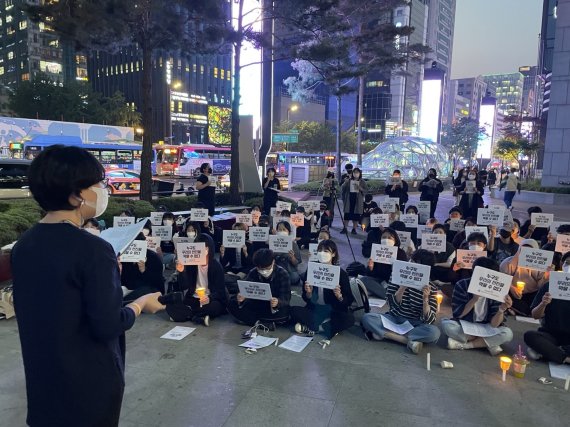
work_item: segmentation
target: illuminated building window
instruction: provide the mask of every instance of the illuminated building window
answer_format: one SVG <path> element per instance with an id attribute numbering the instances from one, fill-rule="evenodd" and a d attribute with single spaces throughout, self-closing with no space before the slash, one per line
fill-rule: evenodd
<path id="1" fill-rule="evenodd" d="M 214 78 L 218 78 L 218 68 L 216 67 L 214 67 Z"/>
<path id="2" fill-rule="evenodd" d="M 24 81 L 28 81 L 30 80 L 30 76 L 29 73 L 24 73 L 23 75 L 22 73 L 21 80 Z"/>
<path id="3" fill-rule="evenodd" d="M 178 112 L 182 112 L 183 106 L 182 102 L 178 102 Z"/>
<path id="4" fill-rule="evenodd" d="M 225 77 L 225 71 L 226 70 L 222 69 L 220 71 L 220 78 L 223 80 Z"/>
<path id="5" fill-rule="evenodd" d="M 22 30 L 26 29 L 27 27 L 27 22 L 25 19 L 24 21 L 20 21 L 19 24 L 19 29 Z"/>
<path id="6" fill-rule="evenodd" d="M 136 71 L 139 71 L 140 69 L 139 61 L 137 61 L 136 64 Z"/>
<path id="7" fill-rule="evenodd" d="M 12 51 L 8 52 L 7 56 L 8 60 L 10 60 L 14 58 L 14 53 L 15 52 Z"/>
<path id="8" fill-rule="evenodd" d="M 196 73 L 197 71 L 197 64 L 193 64 L 193 72 Z"/>
<path id="9" fill-rule="evenodd" d="M 4 67 L 0 67 L 0 75 L 4 75 L 5 71 Z"/>
<path id="10" fill-rule="evenodd" d="M 204 74 L 204 65 L 201 65 L 200 68 L 200 73 L 203 74 Z"/>
<path id="11" fill-rule="evenodd" d="M 229 69 L 227 72 L 227 80 L 231 80 L 231 72 Z"/>
<path id="12" fill-rule="evenodd" d="M 175 108 L 175 104 L 172 100 L 170 103 L 170 111 L 173 112 Z"/>

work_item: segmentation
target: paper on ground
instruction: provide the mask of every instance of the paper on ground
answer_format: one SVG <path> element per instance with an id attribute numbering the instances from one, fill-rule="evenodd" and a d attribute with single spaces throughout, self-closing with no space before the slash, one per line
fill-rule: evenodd
<path id="1" fill-rule="evenodd" d="M 241 347 L 249 348 L 258 349 L 264 348 L 274 344 L 277 339 L 277 338 L 266 337 L 258 335 L 257 336 L 252 339 L 251 339 L 246 342 L 239 345 Z"/>
<path id="2" fill-rule="evenodd" d="M 522 322 L 540 325 L 541 323 L 539 319 L 535 319 L 530 317 L 519 316 L 515 316 L 516 320 Z"/>
<path id="3" fill-rule="evenodd" d="M 564 380 L 569 376 L 570 376 L 570 365 L 566 364 L 556 364 L 550 361 L 549 366 L 550 370 L 550 374 L 552 378 L 556 378 Z"/>
<path id="4" fill-rule="evenodd" d="M 372 307 L 381 308 L 385 306 L 386 302 L 387 301 L 382 299 L 376 298 L 370 298 L 369 296 L 369 303 L 370 307 Z"/>
<path id="5" fill-rule="evenodd" d="M 306 347 L 313 339 L 312 337 L 303 337 L 294 335 L 278 346 L 281 348 L 295 352 L 299 353 L 303 351 Z"/>
<path id="6" fill-rule="evenodd" d="M 381 319 L 384 327 L 385 328 L 400 335 L 404 335 L 411 331 L 414 328 L 409 321 L 406 321 L 401 324 L 397 324 L 393 322 L 387 318 L 381 315 Z"/>
<path id="7" fill-rule="evenodd" d="M 193 332 L 196 328 L 187 327 L 181 326 L 176 326 L 165 334 L 160 337 L 160 338 L 173 340 L 181 340 Z"/>
<path id="8" fill-rule="evenodd" d="M 464 333 L 467 335 L 479 337 L 489 337 L 494 336 L 499 334 L 499 330 L 493 327 L 487 323 L 474 323 L 463 320 L 460 320 L 461 325 Z"/>

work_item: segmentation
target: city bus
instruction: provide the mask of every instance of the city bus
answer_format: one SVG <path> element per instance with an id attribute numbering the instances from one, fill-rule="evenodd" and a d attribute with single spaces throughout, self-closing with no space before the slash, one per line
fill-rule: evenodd
<path id="1" fill-rule="evenodd" d="M 224 175 L 229 173 L 231 166 L 231 151 L 230 147 L 220 147 L 212 145 L 204 144 L 165 145 L 161 144 L 154 145 L 155 158 L 153 168 L 158 176 L 169 176 L 192 177 L 199 175 L 199 169 L 201 164 L 206 162 L 211 164 L 214 175 Z"/>
<path id="2" fill-rule="evenodd" d="M 287 176 L 289 172 L 289 164 L 299 164 L 321 166 L 326 166 L 329 171 L 335 171 L 336 161 L 336 155 L 333 153 L 318 154 L 294 152 L 284 152 L 276 153 L 272 152 L 267 154 L 266 161 L 266 168 L 272 167 L 275 168 L 278 176 Z M 343 153 L 341 155 L 341 167 L 350 162 L 355 162 L 356 156 L 351 154 Z"/>

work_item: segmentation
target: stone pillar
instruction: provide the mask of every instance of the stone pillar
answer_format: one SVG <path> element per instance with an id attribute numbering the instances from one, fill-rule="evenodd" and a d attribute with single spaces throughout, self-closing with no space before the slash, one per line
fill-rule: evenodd
<path id="1" fill-rule="evenodd" d="M 548 114 L 547 132 L 543 170 L 542 185 L 546 187 L 570 187 L 570 0 L 558 0 L 555 46 L 554 50 L 552 80 L 550 99 L 550 106 Z"/>

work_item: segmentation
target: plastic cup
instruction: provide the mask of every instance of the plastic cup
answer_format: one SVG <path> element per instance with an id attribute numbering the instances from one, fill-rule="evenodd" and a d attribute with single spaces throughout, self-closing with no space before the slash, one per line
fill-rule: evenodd
<path id="1" fill-rule="evenodd" d="M 508 371 L 510 368 L 512 361 L 509 357 L 503 356 L 501 357 L 500 358 L 500 366 L 503 371 Z"/>
<path id="2" fill-rule="evenodd" d="M 206 288 L 202 287 L 197 287 L 196 290 L 196 295 L 200 298 L 204 297 L 206 294 Z"/>
<path id="3" fill-rule="evenodd" d="M 520 282 L 516 282 L 516 286 L 518 291 L 522 293 L 524 290 L 525 286 L 525 282 L 518 281 Z"/>
<path id="4" fill-rule="evenodd" d="M 436 299 L 439 306 L 441 304 L 443 300 L 443 296 L 442 294 L 438 292 L 436 295 Z"/>
<path id="5" fill-rule="evenodd" d="M 526 357 L 525 355 L 520 355 L 516 354 L 513 358 L 513 368 L 514 376 L 517 378 L 524 378 L 526 369 L 526 366 L 530 363 Z"/>

